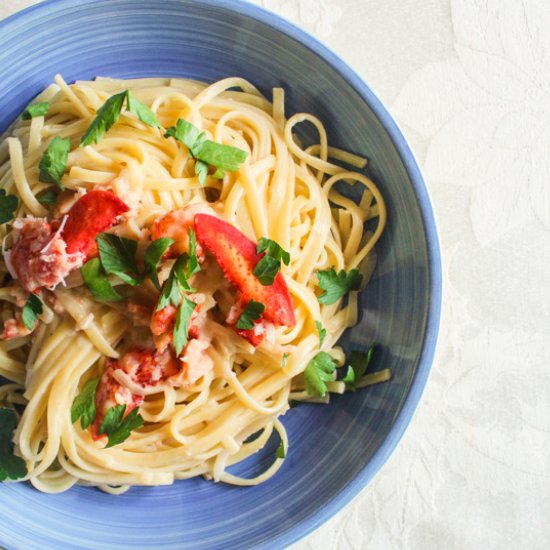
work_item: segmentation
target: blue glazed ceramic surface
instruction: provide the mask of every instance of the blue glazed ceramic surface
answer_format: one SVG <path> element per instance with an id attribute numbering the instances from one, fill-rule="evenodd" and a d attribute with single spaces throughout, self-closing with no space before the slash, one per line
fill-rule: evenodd
<path id="1" fill-rule="evenodd" d="M 67 81 L 95 77 L 182 76 L 209 81 L 232 75 L 245 76 L 266 93 L 275 85 L 287 90 L 287 111 L 312 111 L 326 123 L 331 143 L 369 156 L 369 174 L 377 181 L 388 202 L 389 226 L 378 248 L 379 261 L 376 273 L 362 297 L 362 321 L 346 336 L 347 346 L 359 347 L 375 341 L 381 344 L 375 358 L 377 368 L 389 367 L 394 374 L 391 382 L 337 398 L 328 406 L 299 406 L 282 417 L 290 438 L 290 452 L 282 469 L 272 480 L 256 488 L 238 488 L 214 484 L 200 479 L 178 482 L 171 487 L 135 488 L 116 498 L 91 488 L 76 487 L 61 495 L 44 495 L 25 484 L 0 484 L 0 545 L 10 549 L 81 548 L 279 548 L 291 543 L 321 524 L 357 494 L 384 463 L 402 435 L 418 403 L 431 366 L 438 329 L 441 295 L 441 271 L 437 234 L 428 195 L 413 156 L 394 122 L 370 90 L 342 61 L 309 36 L 284 21 L 249 4 L 219 0 L 56 0 L 25 10 L 0 24 L 0 131 L 4 131 L 25 105 L 60 72 Z M 235 470 L 247 475 L 271 461 L 275 445 L 266 454 Z"/>

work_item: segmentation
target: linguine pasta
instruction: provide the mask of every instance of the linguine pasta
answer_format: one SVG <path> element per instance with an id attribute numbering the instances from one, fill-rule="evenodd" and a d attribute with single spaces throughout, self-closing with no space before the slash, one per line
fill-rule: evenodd
<path id="1" fill-rule="evenodd" d="M 17 122 L 0 146 L 0 188 L 20 199 L 15 219 L 1 226 L 4 256 L 1 271 L 0 301 L 4 331 L 0 349 L 0 405 L 18 410 L 18 423 L 14 434 L 15 454 L 25 460 L 28 480 L 39 490 L 52 493 L 64 491 L 76 483 L 90 484 L 116 494 L 133 485 L 161 485 L 198 475 L 243 486 L 261 483 L 279 470 L 289 445 L 281 419 L 292 399 L 328 402 L 328 392 L 342 393 L 347 387 L 337 369 L 328 376 L 326 396 L 312 395 L 304 380 L 304 370 L 321 351 L 338 367 L 345 366 L 345 353 L 336 343 L 345 329 L 357 323 L 357 287 L 329 304 L 320 302 L 319 272 L 359 270 L 367 281 L 375 266 L 374 247 L 384 229 L 386 212 L 380 191 L 361 171 L 367 160 L 329 146 L 323 124 L 314 115 L 299 113 L 286 118 L 283 89 L 274 89 L 271 102 L 243 78 L 230 78 L 211 84 L 175 78 L 79 81 L 70 86 L 59 76 L 35 101 L 49 103 L 47 114 Z M 94 253 L 66 252 L 58 282 L 32 285 L 22 273 L 20 248 L 25 230 L 49 228 L 48 242 L 37 253 L 43 260 L 75 224 L 76 201 L 99 190 L 121 200 L 127 208 L 104 233 L 136 242 L 136 263 L 139 273 L 145 273 L 146 248 L 160 235 L 182 243 L 183 257 L 192 256 L 189 227 L 196 227 L 199 271 L 191 275 L 184 293 L 193 308 L 180 354 L 173 333 L 154 334 L 150 320 L 165 310 L 158 305 L 160 292 L 169 282 L 177 258 L 163 255 L 155 266 L 159 287 L 148 276 L 130 284 L 112 272 L 106 277 L 119 300 L 98 300 L 79 267 L 94 258 Z M 196 214 L 207 224 L 213 217 L 229 224 L 255 243 L 268 238 L 289 254 L 290 262 L 280 262 L 281 277 L 291 299 L 293 324 L 284 325 L 262 317 L 253 319 L 252 333 L 236 329 L 235 321 L 245 307 L 212 242 L 201 234 Z M 211 141 L 245 151 L 246 158 L 237 169 L 200 175 L 200 159 L 184 143 L 164 134 L 184 119 Z M 79 146 L 104 102 L 127 89 L 154 114 L 161 127 L 148 124 L 127 108 L 97 142 Z M 97 414 L 107 404 L 126 404 L 125 416 L 135 407 L 143 421 L 119 442 L 108 447 L 106 434 L 99 433 Z M 280 435 L 282 451 L 265 472 L 251 480 L 232 475 L 227 468 L 263 448 L 274 431 Z M 64 189 L 41 176 L 44 155 L 54 138 L 70 139 L 70 148 L 60 181 Z M 95 385 L 96 423 L 85 427 L 72 416 L 76 397 Z M 304 149 L 296 135 L 296 126 L 304 122 L 315 125 L 319 143 Z M 26 327 L 21 311 L 33 292 L 40 301 L 33 330 Z M 356 202 L 342 195 L 341 187 L 352 184 L 362 187 L 361 199 Z M 144 382 L 142 357 L 154 355 L 153 372 Z M 372 382 L 387 380 L 385 371 Z M 369 383 L 368 375 L 357 386 Z"/>

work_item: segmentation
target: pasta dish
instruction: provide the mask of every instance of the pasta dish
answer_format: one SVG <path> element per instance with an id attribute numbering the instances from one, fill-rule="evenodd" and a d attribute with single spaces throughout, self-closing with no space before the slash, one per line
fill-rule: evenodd
<path id="1" fill-rule="evenodd" d="M 368 372 L 373 347 L 347 355 L 336 343 L 345 330 L 358 322 L 358 296 L 376 267 L 374 249 L 387 220 L 383 198 L 374 183 L 362 172 L 367 159 L 328 145 L 325 127 L 313 114 L 285 114 L 283 89 L 275 88 L 270 101 L 248 81 L 232 77 L 212 84 L 174 78 L 78 81 L 70 86 L 59 76 L 22 113 L 0 144 L 0 228 L 3 246 L 0 268 L 0 480 L 29 480 L 39 491 L 62 492 L 77 483 L 96 486 L 115 495 L 134 485 L 164 485 L 195 476 L 240 485 L 257 485 L 275 474 L 291 451 L 281 416 L 298 401 L 327 402 L 331 395 L 389 379 L 389 371 Z M 269 468 L 252 480 L 231 474 L 230 467 L 264 448 L 272 436 L 281 441 Z M 317 143 L 306 147 L 298 126 L 304 122 L 316 129 Z"/>

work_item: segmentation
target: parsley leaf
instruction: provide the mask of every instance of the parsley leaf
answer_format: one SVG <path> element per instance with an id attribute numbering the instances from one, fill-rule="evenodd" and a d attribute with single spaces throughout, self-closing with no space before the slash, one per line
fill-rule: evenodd
<path id="1" fill-rule="evenodd" d="M 173 342 L 177 357 L 181 354 L 188 341 L 188 328 L 191 317 L 196 305 L 197 304 L 184 296 L 183 301 L 178 310 L 173 335 Z"/>
<path id="2" fill-rule="evenodd" d="M 286 455 L 285 452 L 283 441 L 280 441 L 279 445 L 276 451 L 276 457 L 280 459 L 284 459 Z"/>
<path id="3" fill-rule="evenodd" d="M 73 402 L 71 410 L 71 422 L 74 423 L 80 418 L 80 424 L 83 430 L 87 428 L 95 421 L 96 414 L 95 399 L 96 390 L 101 378 L 97 377 L 86 382 L 82 388 L 80 394 L 76 396 Z"/>
<path id="4" fill-rule="evenodd" d="M 105 134 L 118 120 L 125 100 L 126 100 L 126 110 L 135 115 L 139 120 L 152 127 L 161 127 L 153 111 L 134 96 L 129 89 L 108 98 L 102 106 L 96 111 L 96 116 L 82 137 L 80 142 L 80 146 L 86 146 L 101 140 Z"/>
<path id="5" fill-rule="evenodd" d="M 200 270 L 199 262 L 196 250 L 196 235 L 194 230 L 191 227 L 189 230 L 189 260 L 187 268 L 187 278 L 189 278 Z"/>
<path id="6" fill-rule="evenodd" d="M 332 304 L 352 290 L 359 290 L 363 277 L 356 268 L 347 273 L 343 269 L 337 274 L 333 267 L 327 270 L 318 272 L 319 287 L 325 291 L 318 297 L 318 301 L 322 304 Z"/>
<path id="7" fill-rule="evenodd" d="M 304 380 L 307 393 L 312 396 L 324 397 L 327 392 L 326 382 L 329 382 L 333 380 L 332 375 L 336 368 L 336 364 L 333 358 L 326 352 L 319 352 L 308 364 L 304 372 Z"/>
<path id="8" fill-rule="evenodd" d="M 125 405 L 118 405 L 109 409 L 102 422 L 99 430 L 99 434 L 104 434 L 108 435 L 108 442 L 105 448 L 111 447 L 125 441 L 130 435 L 132 431 L 142 426 L 144 422 L 143 417 L 138 413 L 139 407 L 134 408 L 125 418 L 124 414 L 127 406 Z"/>
<path id="9" fill-rule="evenodd" d="M 27 107 L 23 112 L 21 116 L 21 120 L 29 120 L 34 117 L 40 116 L 44 116 L 48 111 L 50 106 L 49 102 L 39 102 L 27 106 Z"/>
<path id="10" fill-rule="evenodd" d="M 46 183 L 54 183 L 63 191 L 65 186 L 60 181 L 65 172 L 71 144 L 69 138 L 62 138 L 56 136 L 49 144 L 39 164 L 39 181 Z"/>
<path id="11" fill-rule="evenodd" d="M 258 254 L 259 254 L 265 251 L 267 256 L 273 257 L 278 260 L 282 260 L 286 266 L 290 264 L 290 254 L 281 247 L 277 242 L 267 238 L 263 237 L 259 239 L 256 250 Z"/>
<path id="12" fill-rule="evenodd" d="M 127 90 L 126 95 L 127 106 L 127 110 L 139 118 L 139 120 L 152 127 L 156 127 L 160 128 L 161 126 L 152 110 L 140 101 L 132 94 L 130 90 Z"/>
<path id="13" fill-rule="evenodd" d="M 13 455 L 13 444 L 12 439 L 14 430 L 16 426 L 16 416 L 14 410 L 7 408 L 0 408 L 0 482 L 8 479 L 15 480 L 24 477 L 27 473 L 27 469 L 25 461 L 20 457 Z"/>
<path id="14" fill-rule="evenodd" d="M 104 233 L 96 237 L 102 266 L 107 274 L 111 273 L 117 276 L 126 283 L 134 286 L 140 284 L 143 279 L 138 270 L 135 258 L 137 250 L 137 241 L 121 237 L 112 234 Z"/>
<path id="15" fill-rule="evenodd" d="M 321 322 L 316 320 L 315 322 L 319 336 L 320 344 L 319 342 L 319 347 L 321 348 L 323 344 L 324 340 L 326 336 L 326 329 L 324 329 L 322 324 Z"/>
<path id="16" fill-rule="evenodd" d="M 345 375 L 342 379 L 341 381 L 345 383 L 346 387 L 346 388 L 355 390 L 356 376 L 355 372 L 351 365 L 348 365 L 347 371 Z"/>
<path id="17" fill-rule="evenodd" d="M 26 328 L 31 331 L 33 330 L 40 314 L 42 314 L 43 310 L 43 306 L 42 302 L 39 297 L 35 294 L 31 293 L 28 298 L 22 311 L 22 321 Z"/>
<path id="18" fill-rule="evenodd" d="M 248 155 L 246 151 L 230 146 L 214 142 L 210 140 L 204 140 L 198 148 L 195 144 L 194 153 L 195 157 L 204 162 L 210 165 L 215 166 L 217 170 L 230 171 L 234 171 L 238 170 L 240 166 L 246 159 Z"/>
<path id="19" fill-rule="evenodd" d="M 165 282 L 162 289 L 157 306 L 157 312 L 170 304 L 174 305 L 176 308 L 179 304 L 181 299 L 181 294 L 182 294 L 179 283 L 175 276 L 174 269 L 173 267 L 172 270 L 168 278 Z"/>
<path id="20" fill-rule="evenodd" d="M 254 321 L 259 320 L 264 312 L 265 308 L 264 304 L 257 302 L 253 300 L 250 300 L 238 320 L 236 326 L 238 329 L 247 330 L 254 328 Z"/>
<path id="21" fill-rule="evenodd" d="M 281 367 L 284 368 L 286 367 L 288 360 L 288 355 L 285 351 L 285 353 L 283 353 L 281 364 Z"/>
<path id="22" fill-rule="evenodd" d="M 188 147 L 190 152 L 194 157 L 192 149 L 198 140 L 202 134 L 204 139 L 204 135 L 194 125 L 187 121 L 182 119 L 178 119 L 176 125 L 176 126 L 169 127 L 163 137 L 173 137 Z"/>
<path id="23" fill-rule="evenodd" d="M 100 260 L 96 257 L 86 262 L 80 269 L 84 281 L 95 298 L 102 301 L 114 301 L 122 299 L 122 297 L 112 286 L 105 272 L 101 266 Z"/>
<path id="24" fill-rule="evenodd" d="M 15 216 L 15 212 L 19 205 L 19 200 L 16 195 L 6 194 L 5 189 L 0 189 L 0 224 L 2 224 L 12 220 Z"/>
<path id="25" fill-rule="evenodd" d="M 206 163 L 198 159 L 195 163 L 195 168 L 194 166 L 195 173 L 198 177 L 200 185 L 203 186 L 206 184 L 206 178 L 208 174 L 209 167 Z"/>
<path id="26" fill-rule="evenodd" d="M 157 270 L 157 266 L 166 250 L 175 242 L 173 239 L 166 237 L 161 237 L 161 238 L 154 240 L 146 249 L 144 254 L 145 272 L 151 279 L 157 290 L 160 290 L 160 285 Z"/>
<path id="27" fill-rule="evenodd" d="M 82 137 L 80 142 L 80 146 L 86 146 L 101 140 L 106 132 L 117 122 L 125 99 L 127 95 L 127 89 L 108 98 L 102 106 L 96 111 L 96 116 Z"/>
<path id="28" fill-rule="evenodd" d="M 246 160 L 248 153 L 240 149 L 222 144 L 206 139 L 205 133 L 198 130 L 194 125 L 187 121 L 182 119 L 178 119 L 176 125 L 168 128 L 164 136 L 174 138 L 187 146 L 192 157 L 196 159 L 195 172 L 199 176 L 199 181 L 203 186 L 206 179 L 207 171 L 207 164 L 216 168 L 214 176 L 218 179 L 222 178 L 225 171 L 234 171 L 238 169 L 242 163 Z"/>
<path id="29" fill-rule="evenodd" d="M 58 193 L 52 188 L 47 188 L 42 192 L 38 195 L 36 197 L 39 203 L 46 206 L 55 204 L 57 201 Z"/>
<path id="30" fill-rule="evenodd" d="M 273 284 L 276 276 L 280 269 L 280 261 L 270 256 L 265 255 L 257 264 L 254 269 L 253 273 L 263 286 L 269 286 Z"/>
<path id="31" fill-rule="evenodd" d="M 355 351 L 352 352 L 350 360 L 350 366 L 353 370 L 355 374 L 355 379 L 358 380 L 364 376 L 366 372 L 371 361 L 374 350 L 376 348 L 376 344 L 374 342 L 368 349 L 366 353 Z"/>
<path id="32" fill-rule="evenodd" d="M 272 285 L 276 276 L 280 269 L 280 263 L 281 259 L 288 266 L 290 262 L 290 254 L 286 251 L 276 242 L 270 239 L 261 237 L 259 241 L 256 250 L 258 254 L 265 252 L 265 254 L 256 265 L 253 272 L 263 286 L 268 286 Z"/>

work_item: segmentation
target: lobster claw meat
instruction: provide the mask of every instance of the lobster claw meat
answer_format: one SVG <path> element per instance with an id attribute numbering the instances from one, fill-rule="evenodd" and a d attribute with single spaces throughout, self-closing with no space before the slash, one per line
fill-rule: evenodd
<path id="1" fill-rule="evenodd" d="M 202 213 L 195 216 L 195 230 L 198 242 L 213 254 L 227 279 L 238 288 L 241 294 L 241 299 L 246 303 L 252 300 L 262 303 L 265 307 L 262 318 L 275 324 L 291 327 L 296 324 L 295 314 L 291 297 L 282 273 L 278 272 L 272 285 L 263 286 L 253 272 L 256 265 L 264 255 L 256 252 L 256 244 L 239 230 L 227 222 L 217 217 Z M 248 339 L 247 334 L 242 335 Z"/>
<path id="2" fill-rule="evenodd" d="M 98 190 L 91 190 L 76 201 L 69 211 L 67 219 L 61 235 L 66 244 L 66 252 L 70 254 L 83 253 L 87 259 L 97 255 L 97 249 L 96 238 L 99 234 L 113 226 L 119 216 L 129 211 L 128 205 L 110 191 Z"/>

